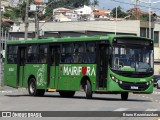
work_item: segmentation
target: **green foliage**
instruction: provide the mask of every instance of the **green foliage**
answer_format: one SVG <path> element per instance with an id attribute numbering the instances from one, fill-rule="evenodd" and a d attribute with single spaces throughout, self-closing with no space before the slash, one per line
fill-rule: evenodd
<path id="1" fill-rule="evenodd" d="M 119 5 L 117 8 L 117 18 L 123 18 L 128 15 L 127 13 L 123 12 L 121 7 Z M 112 12 L 111 13 L 114 18 L 116 17 L 116 8 L 112 9 Z"/>
<path id="2" fill-rule="evenodd" d="M 145 21 L 149 21 L 149 14 L 143 14 L 140 16 L 140 20 Z M 151 20 L 152 22 L 156 20 L 155 19 L 153 15 L 151 15 Z"/>
<path id="3" fill-rule="evenodd" d="M 94 1 L 90 2 L 90 5 L 97 6 L 99 5 L 99 1 L 97 0 L 92 0 Z"/>
<path id="4" fill-rule="evenodd" d="M 59 1 L 55 0 L 54 1 L 54 3 L 53 0 L 49 0 L 48 4 L 50 4 L 48 7 L 52 9 L 54 9 L 60 7 L 72 8 L 76 8 L 80 7 L 84 5 L 89 5 L 90 4 L 90 0 L 57 0 Z M 51 3 L 52 1 L 52 4 L 49 3 Z"/>
<path id="5" fill-rule="evenodd" d="M 7 18 L 9 18 L 13 20 L 17 20 L 15 19 L 17 18 L 19 13 L 17 9 L 9 7 L 6 7 L 6 11 L 7 12 L 3 13 L 2 17 L 9 19 Z"/>
<path id="6" fill-rule="evenodd" d="M 4 30 L 8 30 L 6 29 L 10 28 L 11 24 L 7 22 L 2 22 L 1 26 L 3 29 Z"/>

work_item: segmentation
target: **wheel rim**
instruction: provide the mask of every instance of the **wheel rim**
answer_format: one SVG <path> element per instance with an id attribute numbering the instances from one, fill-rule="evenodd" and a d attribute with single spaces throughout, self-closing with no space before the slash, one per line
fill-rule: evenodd
<path id="1" fill-rule="evenodd" d="M 34 93 L 35 89 L 35 86 L 33 82 L 31 82 L 30 87 L 31 88 L 29 88 L 31 93 Z"/>

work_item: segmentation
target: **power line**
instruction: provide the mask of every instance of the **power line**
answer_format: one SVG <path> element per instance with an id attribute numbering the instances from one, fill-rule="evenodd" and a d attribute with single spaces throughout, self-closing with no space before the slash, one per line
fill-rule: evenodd
<path id="1" fill-rule="evenodd" d="M 110 0 L 112 1 L 124 4 L 133 5 L 134 5 L 136 4 L 124 2 L 116 0 Z M 146 6 L 140 5 L 138 6 L 146 8 L 148 9 L 150 7 Z M 160 8 L 152 7 L 150 8 L 160 10 Z"/>

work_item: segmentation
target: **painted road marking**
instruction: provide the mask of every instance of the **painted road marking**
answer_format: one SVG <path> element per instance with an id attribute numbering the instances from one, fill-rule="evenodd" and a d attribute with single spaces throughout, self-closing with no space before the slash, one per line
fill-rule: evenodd
<path id="1" fill-rule="evenodd" d="M 158 109 L 147 109 L 144 111 L 158 111 Z"/>
<path id="2" fill-rule="evenodd" d="M 119 108 L 113 111 L 125 111 L 130 108 Z"/>

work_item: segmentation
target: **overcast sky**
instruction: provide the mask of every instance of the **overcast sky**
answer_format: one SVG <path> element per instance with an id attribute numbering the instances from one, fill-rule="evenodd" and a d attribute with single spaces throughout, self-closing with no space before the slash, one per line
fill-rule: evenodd
<path id="1" fill-rule="evenodd" d="M 112 9 L 116 7 L 116 6 L 120 6 L 122 7 L 124 11 L 128 10 L 134 7 L 135 6 L 130 4 L 135 4 L 135 0 L 98 0 L 99 2 L 99 8 L 110 9 Z M 151 0 L 151 2 L 155 2 L 159 1 L 159 3 L 153 4 L 152 5 L 153 9 L 152 7 L 152 11 L 158 13 L 156 14 L 160 15 L 160 6 L 159 8 L 160 4 L 160 0 Z M 148 11 L 150 10 L 146 7 L 149 7 L 149 4 L 146 4 L 141 2 L 140 5 L 140 9 L 147 12 Z M 142 0 L 148 2 L 150 1 L 148 0 Z M 118 1 L 120 2 L 115 2 Z M 157 8 L 159 9 L 156 9 Z"/>

